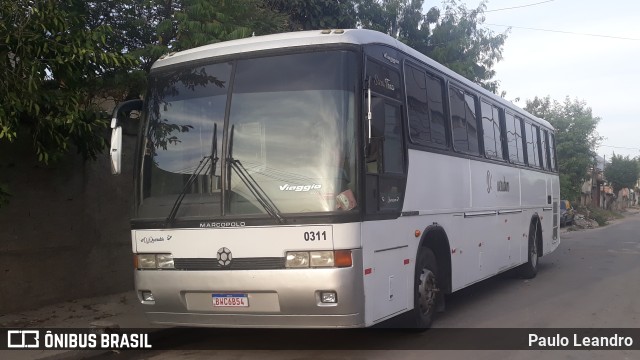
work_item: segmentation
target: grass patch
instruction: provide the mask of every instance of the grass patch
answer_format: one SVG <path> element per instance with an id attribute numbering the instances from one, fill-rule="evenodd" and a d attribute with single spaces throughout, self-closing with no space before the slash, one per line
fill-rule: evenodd
<path id="1" fill-rule="evenodd" d="M 617 212 L 607 210 L 599 208 L 595 208 L 589 207 L 588 209 L 589 213 L 589 217 L 597 222 L 599 226 L 603 226 L 607 225 L 610 220 L 619 219 L 624 217 L 623 215 Z"/>

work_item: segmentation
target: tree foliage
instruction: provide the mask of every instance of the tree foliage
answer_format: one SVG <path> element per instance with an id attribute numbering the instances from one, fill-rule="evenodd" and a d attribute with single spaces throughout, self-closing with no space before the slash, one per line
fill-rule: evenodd
<path id="1" fill-rule="evenodd" d="M 454 1 L 449 1 L 445 7 L 445 13 L 435 24 L 430 41 L 430 50 L 427 55 L 465 77 L 495 93 L 498 91 L 499 82 L 493 79 L 495 75 L 494 65 L 502 59 L 502 52 L 504 43 L 507 37 L 507 33 L 497 34 L 481 26 L 484 21 L 483 12 L 486 8 L 486 2 L 482 1 L 476 9 L 467 9 L 463 4 L 459 5 Z"/>
<path id="2" fill-rule="evenodd" d="M 591 108 L 587 106 L 584 101 L 572 100 L 568 97 L 561 103 L 548 97 L 542 98 L 536 97 L 532 100 L 527 100 L 525 110 L 538 117 L 549 121 L 556 130 L 556 147 L 557 161 L 560 177 L 561 197 L 573 200 L 579 198 L 582 184 L 587 178 L 595 156 L 595 147 L 602 139 L 595 130 L 600 118 L 593 116 Z"/>
<path id="3" fill-rule="evenodd" d="M 344 28 L 353 28 L 356 24 L 356 9 L 354 0 L 266 0 L 266 5 L 270 8 L 287 17 L 287 30 L 291 31 Z"/>
<path id="4" fill-rule="evenodd" d="M 624 157 L 620 155 L 613 154 L 609 164 L 606 165 L 604 173 L 606 179 L 611 185 L 615 193 L 624 188 L 628 188 L 633 189 L 639 177 L 639 165 L 637 159 L 632 159 L 628 156 Z"/>
<path id="5" fill-rule="evenodd" d="M 493 92 L 497 92 L 499 83 L 493 79 L 495 75 L 494 65 L 502 59 L 502 51 L 507 33 L 497 34 L 482 27 L 487 2 L 482 0 L 476 9 L 470 9 L 455 0 L 444 0 L 442 10 L 437 7 L 433 7 L 425 13 L 423 10 L 424 0 L 383 0 L 371 1 L 361 0 L 356 2 L 358 22 L 362 27 L 387 33 L 463 76 Z"/>
<path id="6" fill-rule="evenodd" d="M 2 42 L 0 48 L 0 141 L 12 141 L 19 136 L 31 136 L 38 159 L 45 163 L 63 156 L 73 144 L 85 157 L 94 158 L 103 148 L 106 142 L 100 134 L 107 124 L 93 100 L 101 93 L 105 80 L 120 69 L 131 67 L 134 62 L 130 57 L 108 50 L 107 39 L 111 33 L 109 26 L 105 25 L 88 28 L 86 19 L 87 9 L 84 1 L 74 0 L 18 0 L 0 2 L 0 38 Z"/>
<path id="7" fill-rule="evenodd" d="M 265 0 L 95 0 L 90 3 L 92 23 L 97 24 L 110 24 L 115 29 L 114 48 L 126 52 L 139 59 L 140 66 L 129 70 L 113 88 L 123 99 L 139 97 L 144 91 L 146 75 L 155 61 L 164 54 L 188 49 L 217 42 L 238 39 L 254 35 L 261 35 L 285 31 L 287 27 L 287 16 L 269 8 Z"/>

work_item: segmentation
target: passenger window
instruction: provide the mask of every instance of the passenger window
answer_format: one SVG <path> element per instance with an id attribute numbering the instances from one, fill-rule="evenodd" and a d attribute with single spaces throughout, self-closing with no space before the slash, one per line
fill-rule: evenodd
<path id="1" fill-rule="evenodd" d="M 522 138 L 521 131 L 521 120 L 510 113 L 506 111 L 505 116 L 506 134 L 508 149 L 509 161 L 513 163 L 520 164 L 524 164 L 524 158 Z"/>
<path id="2" fill-rule="evenodd" d="M 451 114 L 451 120 L 454 146 L 455 150 L 467 153 L 479 155 L 477 123 L 476 114 L 476 102 L 475 97 L 455 87 L 450 86 L 449 91 Z"/>
<path id="3" fill-rule="evenodd" d="M 550 162 L 550 166 L 553 171 L 557 171 L 556 156 L 555 138 L 554 134 L 549 133 L 549 150 Z"/>
<path id="4" fill-rule="evenodd" d="M 485 156 L 496 159 L 503 159 L 502 141 L 500 127 L 499 109 L 496 107 L 482 100 L 481 105 L 482 119 L 484 144 L 485 148 Z"/>
<path id="5" fill-rule="evenodd" d="M 540 131 L 540 142 L 541 144 L 540 149 L 542 154 L 540 159 L 542 160 L 540 162 L 543 169 L 547 169 L 551 167 L 549 166 L 548 151 L 548 145 L 547 147 L 548 139 L 548 134 L 546 130 L 542 129 Z"/>
<path id="6" fill-rule="evenodd" d="M 427 100 L 426 77 L 425 73 L 410 66 L 406 66 L 405 71 L 406 79 L 407 99 L 409 119 L 409 135 L 412 142 L 421 145 L 428 145 L 432 142 L 431 133 L 431 125 L 429 119 Z"/>
<path id="7" fill-rule="evenodd" d="M 444 122 L 444 114 L 442 92 L 442 84 L 441 80 L 431 77 L 424 72 L 411 66 L 406 66 L 405 71 L 406 79 L 407 99 L 409 119 L 409 135 L 412 142 L 421 145 L 443 147 L 447 146 Z"/>
<path id="8" fill-rule="evenodd" d="M 431 125 L 431 134 L 433 143 L 446 147 L 447 145 L 447 137 L 445 127 L 444 97 L 443 88 L 443 83 L 441 79 L 427 75 L 427 91 L 428 103 Z"/>
<path id="9" fill-rule="evenodd" d="M 527 146 L 527 154 L 528 162 L 529 166 L 534 167 L 540 167 L 538 148 L 538 128 L 530 123 L 525 123 L 526 138 Z"/>

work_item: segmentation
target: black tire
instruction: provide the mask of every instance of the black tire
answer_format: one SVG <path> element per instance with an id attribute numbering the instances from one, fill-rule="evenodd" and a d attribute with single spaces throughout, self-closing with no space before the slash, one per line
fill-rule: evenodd
<path id="1" fill-rule="evenodd" d="M 538 223 L 536 220 L 530 227 L 529 235 L 528 240 L 528 261 L 524 264 L 519 267 L 519 275 L 526 279 L 531 279 L 537 276 L 539 254 L 537 234 Z"/>
<path id="2" fill-rule="evenodd" d="M 436 258 L 431 249 L 425 248 L 421 248 L 418 253 L 416 260 L 416 264 L 414 282 L 414 308 L 409 314 L 408 322 L 409 327 L 421 330 L 427 330 L 431 325 L 438 307 L 438 301 L 442 300 L 439 295 L 438 282 L 438 268 Z"/>

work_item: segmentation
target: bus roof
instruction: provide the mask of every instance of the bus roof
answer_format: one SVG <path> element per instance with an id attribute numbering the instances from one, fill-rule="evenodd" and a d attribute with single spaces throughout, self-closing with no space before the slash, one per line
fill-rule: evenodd
<path id="1" fill-rule="evenodd" d="M 376 44 L 388 45 L 427 64 L 433 68 L 462 83 L 473 88 L 484 96 L 520 113 L 548 128 L 553 129 L 550 123 L 543 119 L 538 118 L 521 109 L 516 105 L 496 95 L 431 59 L 423 54 L 388 35 L 377 31 L 362 29 L 347 29 L 343 30 L 314 30 L 293 32 L 251 37 L 247 38 L 216 43 L 165 55 L 153 64 L 152 70 L 158 70 L 163 67 L 182 63 L 235 54 L 283 48 L 291 48 L 322 45 L 339 44 L 351 44 L 355 45 Z"/>

